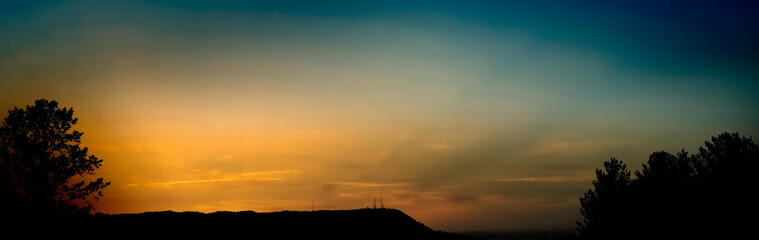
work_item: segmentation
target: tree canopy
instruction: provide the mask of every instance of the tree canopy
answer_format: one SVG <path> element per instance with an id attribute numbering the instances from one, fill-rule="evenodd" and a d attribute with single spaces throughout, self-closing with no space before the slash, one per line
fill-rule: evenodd
<path id="1" fill-rule="evenodd" d="M 658 237 L 721 237 L 750 230 L 748 219 L 753 218 L 757 212 L 756 201 L 757 178 L 754 173 L 759 169 L 759 146 L 750 138 L 743 137 L 736 133 L 723 133 L 706 142 L 697 154 L 690 154 L 683 150 L 675 154 L 662 151 L 652 153 L 640 171 L 635 171 L 634 177 L 623 162 L 614 158 L 604 163 L 604 169 L 596 169 L 597 179 L 592 182 L 593 186 L 580 200 L 583 222 L 578 223 L 578 231 L 581 237 L 592 239 L 634 239 Z"/>
<path id="2" fill-rule="evenodd" d="M 79 120 L 73 117 L 73 108 L 58 108 L 58 102 L 41 99 L 35 101 L 34 105 L 23 108 L 14 107 L 9 113 L 0 127 L 0 190 L 1 212 L 9 215 L 68 214 L 89 213 L 92 209 L 92 203 L 102 197 L 102 190 L 110 184 L 101 178 L 87 180 L 87 176 L 93 174 L 102 164 L 103 160 L 88 153 L 88 148 L 80 146 L 83 133 L 70 128 Z"/>

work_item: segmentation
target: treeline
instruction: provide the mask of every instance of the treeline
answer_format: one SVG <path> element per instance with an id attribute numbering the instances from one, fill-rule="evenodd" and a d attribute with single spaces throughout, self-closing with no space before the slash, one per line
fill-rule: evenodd
<path id="1" fill-rule="evenodd" d="M 680 239 L 693 238 L 716 238 L 720 239 L 741 236 L 748 233 L 755 221 L 757 211 L 757 164 L 759 160 L 759 148 L 751 138 L 742 137 L 737 133 L 724 133 L 706 142 L 695 155 L 683 150 L 674 154 L 663 151 L 652 153 L 641 169 L 632 173 L 623 162 L 614 158 L 604 163 L 604 168 L 595 170 L 597 179 L 592 182 L 593 187 L 580 199 L 583 221 L 578 224 L 578 237 L 585 239 L 637 239 L 660 238 Z"/>

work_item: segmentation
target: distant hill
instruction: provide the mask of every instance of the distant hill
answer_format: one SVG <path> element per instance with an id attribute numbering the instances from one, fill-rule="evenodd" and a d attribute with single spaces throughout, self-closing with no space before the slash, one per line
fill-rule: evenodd
<path id="1" fill-rule="evenodd" d="M 477 239 L 471 236 L 432 230 L 401 211 L 394 209 L 359 209 L 357 210 L 325 210 L 310 212 L 289 211 L 265 213 L 258 213 L 253 211 L 204 213 L 194 212 L 148 212 L 136 214 L 99 214 L 56 222 L 66 226 L 54 231 L 49 231 L 49 235 L 64 235 L 81 236 L 85 238 L 97 237 L 112 238 L 164 238 L 175 239 L 179 238 L 238 239 Z M 73 230 L 69 233 L 66 229 Z"/>

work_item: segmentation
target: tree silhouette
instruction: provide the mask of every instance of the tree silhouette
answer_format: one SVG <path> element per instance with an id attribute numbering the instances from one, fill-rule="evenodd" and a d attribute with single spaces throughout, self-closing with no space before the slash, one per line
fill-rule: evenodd
<path id="1" fill-rule="evenodd" d="M 625 225 L 620 223 L 626 222 L 624 216 L 629 215 L 625 206 L 631 195 L 631 174 L 624 163 L 612 157 L 610 161 L 604 162 L 604 170 L 596 169 L 596 175 L 597 179 L 592 182 L 593 188 L 585 193 L 584 197 L 580 199 L 582 208 L 581 213 L 585 220 L 580 225 L 581 234 L 592 238 L 601 237 L 599 233 L 615 232 L 619 232 L 621 227 Z"/>
<path id="2" fill-rule="evenodd" d="M 102 196 L 102 190 L 111 183 L 104 182 L 102 177 L 92 181 L 85 181 L 84 177 L 91 174 L 101 166 L 103 160 L 88 154 L 88 148 L 79 146 L 82 132 L 69 130 L 76 124 L 78 119 L 73 117 L 73 108 L 58 108 L 58 102 L 39 99 L 34 104 L 23 109 L 15 107 L 11 110 L 0 128 L 0 198 L 0 208 L 4 215 L 52 215 L 89 213 L 92 208 L 92 202 Z"/>
<path id="3" fill-rule="evenodd" d="M 699 148 L 699 154 L 690 155 L 683 150 L 675 155 L 662 151 L 652 153 L 641 171 L 636 171 L 633 180 L 623 162 L 613 159 L 604 163 L 605 171 L 596 170 L 597 180 L 593 180 L 593 187 L 580 199 L 583 222 L 578 224 L 578 232 L 581 237 L 589 239 L 634 239 L 658 237 L 681 238 L 692 238 L 737 236 L 751 229 L 750 222 L 744 219 L 753 218 L 757 215 L 757 181 L 756 173 L 759 161 L 759 147 L 749 138 L 742 137 L 737 133 L 724 133 L 705 142 L 705 147 Z"/>

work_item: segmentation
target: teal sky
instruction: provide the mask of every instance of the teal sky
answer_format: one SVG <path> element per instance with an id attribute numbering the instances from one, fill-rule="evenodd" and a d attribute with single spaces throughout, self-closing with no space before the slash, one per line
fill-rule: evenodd
<path id="1" fill-rule="evenodd" d="M 53 99 L 76 109 L 85 145 L 105 161 L 99 174 L 113 182 L 96 208 L 109 213 L 163 210 L 189 211 L 310 209 L 312 199 L 324 209 L 365 208 L 381 190 L 387 206 L 398 208 L 437 230 L 460 230 L 572 228 L 579 219 L 579 197 L 590 187 L 594 169 L 614 155 L 636 170 L 652 151 L 695 151 L 707 139 L 725 131 L 758 137 L 759 127 L 759 5 L 740 1 L 527 1 L 322 1 L 314 2 L 288 1 L 5 1 L 0 4 L 0 108 L 29 105 L 37 98 Z"/>

